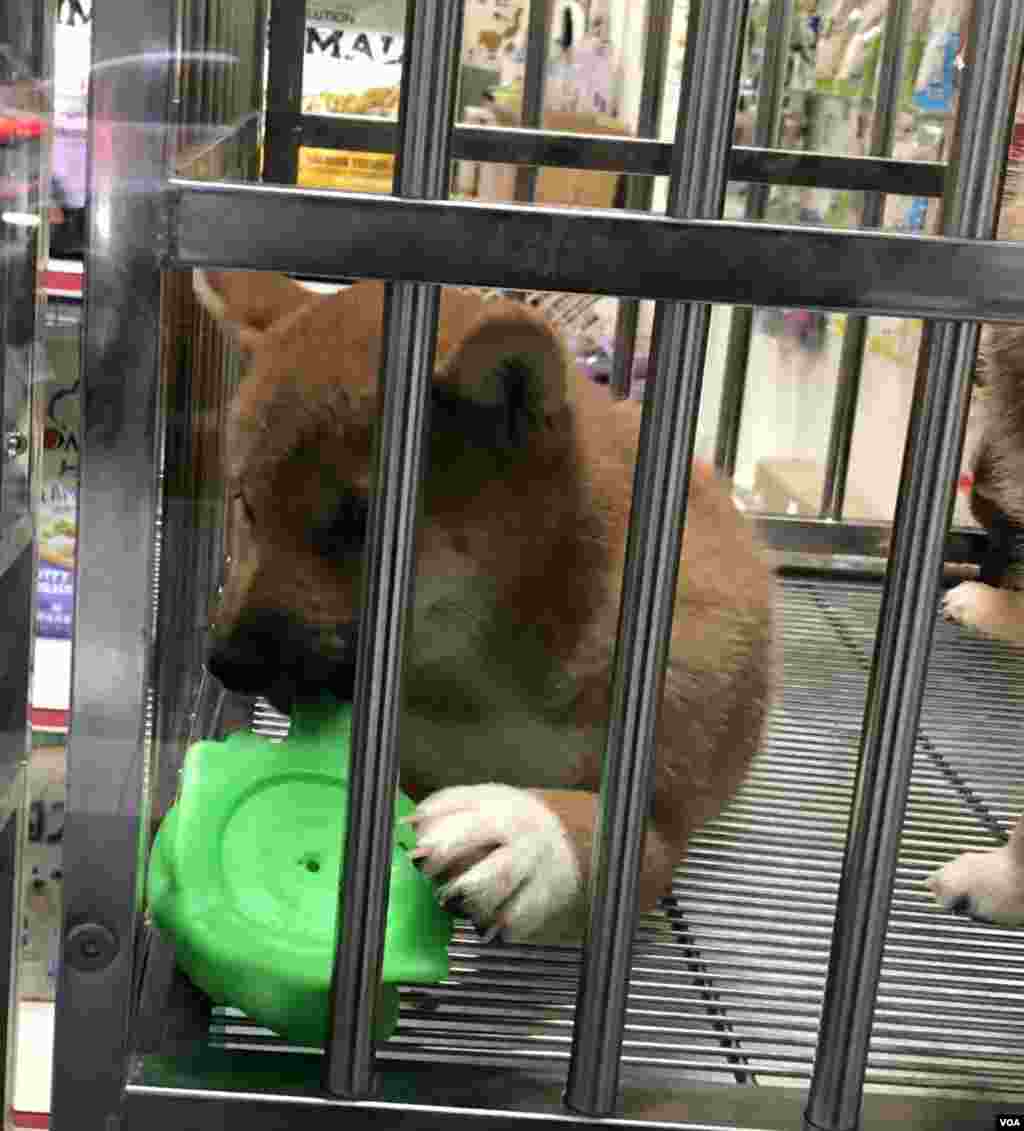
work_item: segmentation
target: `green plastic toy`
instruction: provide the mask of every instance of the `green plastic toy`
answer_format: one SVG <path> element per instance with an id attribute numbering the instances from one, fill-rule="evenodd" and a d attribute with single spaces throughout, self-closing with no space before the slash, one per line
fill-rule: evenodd
<path id="1" fill-rule="evenodd" d="M 348 790 L 347 761 L 351 723 L 351 707 L 329 702 L 294 713 L 289 738 L 279 743 L 248 732 L 236 732 L 224 740 L 194 743 L 186 755 L 179 799 L 161 823 L 152 852 L 148 880 L 148 899 L 154 923 L 174 939 L 178 965 L 216 1004 L 232 1005 L 293 1043 L 323 1048 L 328 1036 L 328 1012 Z M 398 1018 L 398 983 L 435 983 L 447 977 L 452 918 L 439 907 L 431 880 L 418 871 L 407 856 L 416 843 L 413 829 L 396 820 L 413 810 L 411 799 L 398 793 L 382 979 L 374 1035 L 383 1040 L 393 1033 Z"/>

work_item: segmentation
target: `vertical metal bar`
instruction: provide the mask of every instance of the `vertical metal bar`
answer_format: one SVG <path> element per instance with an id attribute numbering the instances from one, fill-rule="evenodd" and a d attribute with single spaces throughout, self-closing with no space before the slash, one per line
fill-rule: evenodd
<path id="1" fill-rule="evenodd" d="M 754 308 L 743 306 L 732 308 L 716 437 L 715 465 L 720 472 L 731 479 L 735 471 L 754 317 Z M 777 146 L 795 0 L 772 0 L 767 23 L 765 50 L 754 135 L 754 146 L 769 148 Z M 770 194 L 770 185 L 763 183 L 749 183 L 744 218 L 752 221 L 763 220 Z"/>
<path id="2" fill-rule="evenodd" d="M 202 114 L 197 124 L 201 127 L 200 136 L 206 133 L 206 129 L 220 124 L 223 101 L 223 80 L 224 66 L 211 59 L 202 66 L 204 76 Z M 217 55 L 224 49 L 224 12 L 221 0 L 205 0 L 209 23 L 208 36 L 203 45 L 205 49 Z"/>
<path id="3" fill-rule="evenodd" d="M 616 1100 L 644 835 L 652 788 L 656 729 L 663 686 L 697 420 L 710 309 L 708 304 L 658 303 L 654 329 L 655 382 L 645 399 L 624 572 L 607 746 L 603 766 L 599 826 L 595 833 L 592 899 L 577 1002 L 566 1101 L 572 1109 L 598 1117 L 612 1112 Z M 747 0 L 692 0 L 667 212 L 673 217 L 718 218 L 724 201 Z"/>
<path id="4" fill-rule="evenodd" d="M 521 113 L 521 122 L 524 127 L 534 129 L 540 128 L 542 123 L 546 65 L 550 39 L 551 0 L 530 0 L 529 11 Z M 516 200 L 528 203 L 534 200 L 539 169 L 535 166 L 520 166 L 516 173 Z"/>
<path id="5" fill-rule="evenodd" d="M 807 1127 L 833 1131 L 848 1131 L 858 1126 L 865 1069 L 900 838 L 934 622 L 942 560 L 965 427 L 971 376 L 979 332 L 978 323 L 931 322 L 926 326 L 904 459 L 892 546 L 866 704 L 859 765 L 839 892 L 816 1060 L 806 1112 Z M 944 234 L 970 238 L 993 238 L 1000 174 L 1005 162 L 1024 36 L 1024 6 L 1017 0 L 975 0 L 968 47 L 969 57 L 959 111 L 959 146 L 951 166 L 944 205 Z"/>
<path id="6" fill-rule="evenodd" d="M 269 41 L 269 0 L 254 0 L 253 11 L 253 22 L 254 40 L 252 50 L 252 62 L 251 85 L 247 107 L 247 111 L 258 111 L 262 106 L 264 94 L 264 79 L 269 83 L 268 56 L 267 46 Z M 243 155 L 244 164 L 240 174 L 247 179 L 252 180 L 259 178 L 259 138 L 258 133 L 253 139 L 251 151 Z"/>
<path id="7" fill-rule="evenodd" d="M 178 110 L 178 119 L 188 136 L 202 124 L 195 109 L 203 102 L 203 78 L 205 69 L 197 59 L 190 61 L 174 77 L 177 97 L 182 99 Z M 176 18 L 176 40 L 180 50 L 199 49 L 208 42 L 207 18 L 208 14 L 205 0 L 180 0 L 180 10 Z"/>
<path id="8" fill-rule="evenodd" d="M 866 341 L 868 321 L 866 317 L 850 315 L 846 322 L 831 423 L 820 515 L 838 520 L 842 516 Z M 912 0 L 891 0 L 887 13 L 879 73 L 870 152 L 872 156 L 888 156 L 892 151 L 903 71 L 903 62 Z M 862 227 L 878 227 L 882 224 L 885 198 L 883 193 L 865 193 Z"/>
<path id="9" fill-rule="evenodd" d="M 24 847 L 27 835 L 28 779 L 26 764 L 22 763 L 12 783 L 4 783 L 5 796 L 0 797 L 0 1008 L 4 1011 L 0 1021 L 0 1101 L 4 1113 L 13 1107 L 18 1026 L 18 963 L 22 916 L 23 886 L 21 882 Z M 28 552 L 26 556 L 34 569 L 34 553 Z"/>
<path id="10" fill-rule="evenodd" d="M 670 44 L 673 7 L 670 0 L 648 0 L 645 19 L 644 66 L 637 127 L 637 136 L 656 138 L 660 127 L 668 54 Z M 637 300 L 623 299 L 619 301 L 614 339 L 613 365 L 610 380 L 610 388 L 613 396 L 619 399 L 628 398 L 631 388 L 640 305 Z M 626 208 L 633 210 L 647 211 L 651 209 L 655 181 L 650 177 L 633 177 L 627 181 Z"/>
<path id="11" fill-rule="evenodd" d="M 167 115 L 172 92 L 174 0 L 109 0 L 93 8 L 89 138 L 89 233 L 82 376 L 82 441 L 78 512 L 79 530 L 65 833 L 64 932 L 57 1002 L 51 1122 L 57 1127 L 110 1127 L 117 1117 L 127 1058 L 126 1027 L 130 1006 L 143 839 L 146 703 L 150 677 L 153 631 L 152 557 L 159 496 L 158 364 L 162 193 L 166 173 Z"/>
<path id="12" fill-rule="evenodd" d="M 213 405 L 231 390 L 222 337 L 206 319 L 196 327 L 190 277 L 179 274 L 165 276 L 160 310 L 164 345 L 161 361 L 161 394 L 165 422 L 160 465 L 165 468 L 164 488 L 175 504 L 164 508 L 161 525 L 162 545 L 174 550 L 161 555 L 157 579 L 160 601 L 156 617 L 156 641 L 152 680 L 155 696 L 152 797 L 155 816 L 160 819 L 177 794 L 181 761 L 188 744 L 205 644 L 205 622 L 222 562 L 221 524 L 207 521 L 208 483 L 219 478 L 218 454 L 195 411 L 198 404 Z M 176 21 L 181 58 L 203 60 L 192 66 L 200 80 L 180 82 L 176 114 L 196 140 L 209 136 L 209 128 L 237 121 L 261 103 L 264 52 L 253 48 L 264 41 L 267 6 L 264 0 L 240 8 L 219 0 L 198 0 L 191 11 L 179 2 Z M 211 173 L 216 176 L 258 175 L 258 168 L 243 169 L 232 148 L 225 147 L 225 164 Z M 236 55 L 235 64 L 227 66 L 211 49 Z M 200 729 L 192 738 L 212 736 L 212 729 Z M 256 146 L 250 140 L 247 156 L 255 156 Z M 205 711 L 203 724 L 210 725 L 210 711 Z"/>
<path id="13" fill-rule="evenodd" d="M 306 0 L 270 0 L 269 49 L 266 124 L 264 134 L 264 158 L 263 179 L 268 182 L 291 185 L 297 182 L 300 129 L 294 116 L 301 113 L 302 76 L 306 33 Z"/>
<path id="14" fill-rule="evenodd" d="M 0 170 L 17 195 L 6 204 L 36 217 L 39 225 L 21 229 L 2 223 L 0 286 L 0 595 L 0 831 L 0 1110 L 6 1115 L 14 1100 L 12 1091 L 18 1026 L 18 963 L 21 937 L 22 857 L 26 837 L 31 661 L 36 616 L 35 597 L 38 566 L 32 499 L 42 442 L 39 381 L 45 301 L 39 281 L 40 264 L 45 261 L 51 160 L 48 140 L 13 142 L 0 157 Z M 53 32 L 57 20 L 54 0 L 14 0 L 0 7 L 0 41 L 34 82 L 45 88 L 51 79 Z"/>
<path id="15" fill-rule="evenodd" d="M 383 954 L 398 766 L 398 726 L 406 630 L 413 599 L 415 523 L 441 291 L 434 285 L 395 283 L 389 286 L 384 325 L 384 352 L 381 371 L 381 429 L 369 527 L 353 721 L 350 796 L 339 919 L 339 944 L 333 977 L 331 1037 L 324 1080 L 330 1092 L 352 1097 L 366 1096 L 373 1083 L 372 1027 Z M 412 0 L 407 11 L 405 70 L 402 87 L 395 178 L 397 196 L 439 199 L 447 194 L 456 84 L 456 53 L 461 42 L 462 4 Z"/>

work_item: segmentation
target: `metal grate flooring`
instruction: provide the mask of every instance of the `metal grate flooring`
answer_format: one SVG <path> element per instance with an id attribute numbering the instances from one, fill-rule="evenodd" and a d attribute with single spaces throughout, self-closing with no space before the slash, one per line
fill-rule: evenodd
<path id="1" fill-rule="evenodd" d="M 878 583 L 788 578 L 779 582 L 785 678 L 758 758 L 744 788 L 725 813 L 696 837 L 663 910 L 640 924 L 623 1061 L 702 1081 L 759 1085 L 806 1083 L 811 1070 L 865 694 L 881 591 Z M 1024 806 L 1019 740 L 1024 726 L 1024 651 L 976 639 L 939 621 L 914 767 L 868 1069 L 869 1088 L 1024 1097 L 1024 930 L 1015 932 L 960 920 L 934 908 L 922 881 L 930 870 L 964 849 L 991 847 Z M 386 1058 L 499 1065 L 559 1062 L 569 1056 L 578 954 L 574 950 L 482 946 L 469 927 L 459 929 L 451 951 L 451 980 L 440 986 L 406 991 L 399 1030 L 381 1051 Z M 231 1011 L 220 1012 L 211 1038 L 234 1047 L 283 1048 L 277 1039 Z M 263 733 L 284 734 L 287 722 L 261 706 L 254 722 Z"/>

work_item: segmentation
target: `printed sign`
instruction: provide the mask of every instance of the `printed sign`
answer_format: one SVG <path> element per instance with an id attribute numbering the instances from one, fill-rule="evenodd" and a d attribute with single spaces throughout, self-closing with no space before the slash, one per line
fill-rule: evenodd
<path id="1" fill-rule="evenodd" d="M 310 0 L 306 7 L 307 17 L 303 67 L 302 107 L 305 114 L 353 114 L 397 118 L 403 57 L 404 4 L 341 2 Z M 394 155 L 364 153 L 305 147 L 299 150 L 298 180 L 301 185 L 373 192 L 390 192 L 394 168 Z"/>
<path id="2" fill-rule="evenodd" d="M 38 637 L 69 641 L 72 633 L 74 571 L 76 547 L 76 507 L 79 465 L 79 382 L 68 383 L 55 376 L 45 385 L 46 409 L 40 479 L 39 536 L 39 564 L 36 619 Z"/>

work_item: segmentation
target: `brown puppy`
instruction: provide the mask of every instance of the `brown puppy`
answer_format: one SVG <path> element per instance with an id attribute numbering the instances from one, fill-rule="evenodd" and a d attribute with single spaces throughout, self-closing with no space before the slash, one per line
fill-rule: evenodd
<path id="1" fill-rule="evenodd" d="M 480 927 L 519 942 L 578 938 L 585 911 L 639 417 L 638 405 L 613 402 L 606 391 L 577 376 L 556 333 L 522 306 L 447 289 L 443 294 L 401 734 L 402 785 L 418 802 L 418 858 L 424 870 L 447 881 L 441 898 L 458 902 Z M 352 686 L 368 496 L 372 485 L 384 286 L 367 281 L 331 296 L 317 296 L 278 275 L 234 273 L 197 276 L 197 292 L 213 314 L 235 329 L 251 357 L 229 424 L 230 566 L 214 627 L 209 667 L 229 688 L 266 695 L 282 709 L 327 687 L 347 698 Z M 642 900 L 648 908 L 664 893 L 693 829 L 718 812 L 740 783 L 759 741 L 770 685 L 772 582 L 746 525 L 711 474 L 698 471 L 693 480 L 661 718 L 656 786 L 643 863 Z"/>
<path id="2" fill-rule="evenodd" d="M 1024 326 L 1000 324 L 986 327 L 978 373 L 988 390 L 986 427 L 975 464 L 971 508 L 976 520 L 990 531 L 996 558 L 1001 544 L 1005 552 L 1002 560 L 983 573 L 984 580 L 961 583 L 946 594 L 943 607 L 947 618 L 992 637 L 1013 643 L 1024 643 Z M 989 852 L 966 852 L 929 876 L 926 882 L 940 904 L 949 909 L 962 910 L 976 918 L 1009 925 L 1024 923 L 1024 817 L 1020 818 L 1007 844 Z M 1002 238 L 1024 239 L 1024 188 L 1016 177 L 1009 181 L 999 229 Z"/>

